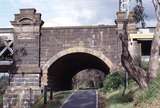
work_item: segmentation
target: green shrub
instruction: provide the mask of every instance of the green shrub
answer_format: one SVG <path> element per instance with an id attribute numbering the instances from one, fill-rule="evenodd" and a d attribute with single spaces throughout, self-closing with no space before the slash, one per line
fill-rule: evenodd
<path id="1" fill-rule="evenodd" d="M 152 100 L 156 99 L 156 97 L 160 96 L 160 73 L 157 77 L 157 78 L 150 82 L 149 87 L 144 91 L 142 92 L 144 93 L 139 94 L 138 100 L 140 104 L 140 102 L 150 101 L 154 101 Z"/>
<path id="2" fill-rule="evenodd" d="M 105 80 L 103 86 L 104 84 L 104 89 L 103 87 L 104 91 L 110 91 L 115 90 L 122 86 L 123 84 L 123 78 L 121 74 L 117 72 L 112 74 L 111 74 L 107 76 Z"/>
<path id="3" fill-rule="evenodd" d="M 141 67 L 145 70 L 147 71 L 148 70 L 149 62 L 145 61 L 142 61 L 141 63 Z"/>

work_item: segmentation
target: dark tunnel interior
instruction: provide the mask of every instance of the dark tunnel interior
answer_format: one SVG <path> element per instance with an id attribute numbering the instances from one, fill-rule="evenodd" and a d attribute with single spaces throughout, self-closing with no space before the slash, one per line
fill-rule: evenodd
<path id="1" fill-rule="evenodd" d="M 72 54 L 68 54 L 64 56 L 63 56 L 57 60 L 49 67 L 48 72 L 48 86 L 52 88 L 52 90 L 57 91 L 68 90 L 72 89 L 72 77 L 79 72 L 85 69 L 90 69 L 90 68 L 99 70 L 105 73 L 105 75 L 109 74 L 109 68 L 102 60 L 95 56 L 87 53 L 70 53 Z"/>

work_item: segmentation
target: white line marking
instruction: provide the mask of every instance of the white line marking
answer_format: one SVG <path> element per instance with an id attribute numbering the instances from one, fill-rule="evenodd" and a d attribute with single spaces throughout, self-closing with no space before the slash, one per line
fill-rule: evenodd
<path id="1" fill-rule="evenodd" d="M 96 108 L 98 108 L 98 91 L 96 89 Z"/>

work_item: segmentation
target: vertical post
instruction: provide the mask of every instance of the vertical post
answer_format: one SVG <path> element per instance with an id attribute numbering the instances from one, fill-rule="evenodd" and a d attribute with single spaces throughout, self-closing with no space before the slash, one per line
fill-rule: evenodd
<path id="1" fill-rule="evenodd" d="M 125 75 L 124 86 L 123 94 L 122 94 L 124 97 L 125 93 L 125 92 L 128 86 L 128 73 L 129 72 L 125 71 Z"/>
<path id="2" fill-rule="evenodd" d="M 30 108 L 32 105 L 32 89 L 30 87 L 29 91 L 30 97 L 29 96 L 30 99 L 29 104 Z"/>
<path id="3" fill-rule="evenodd" d="M 44 104 L 47 104 L 47 86 L 44 86 Z"/>
<path id="4" fill-rule="evenodd" d="M 127 89 L 128 85 L 128 73 L 129 72 L 125 71 L 125 86 Z"/>
<path id="5" fill-rule="evenodd" d="M 53 90 L 51 86 L 50 95 L 50 100 L 53 100 Z"/>
<path id="6" fill-rule="evenodd" d="M 119 0 L 119 12 L 121 9 L 121 0 Z"/>
<path id="7" fill-rule="evenodd" d="M 8 86 L 10 86 L 10 85 L 11 79 L 10 81 L 11 77 L 11 73 L 9 73 L 9 75 Z"/>

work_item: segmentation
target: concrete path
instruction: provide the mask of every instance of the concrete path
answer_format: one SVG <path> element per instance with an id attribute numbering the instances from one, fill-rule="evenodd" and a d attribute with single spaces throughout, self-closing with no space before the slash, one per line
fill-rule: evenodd
<path id="1" fill-rule="evenodd" d="M 97 99 L 96 90 L 79 90 L 81 91 L 77 91 L 70 96 L 67 101 L 63 104 L 61 108 L 95 108 L 97 107 L 96 103 L 97 105 Z"/>

